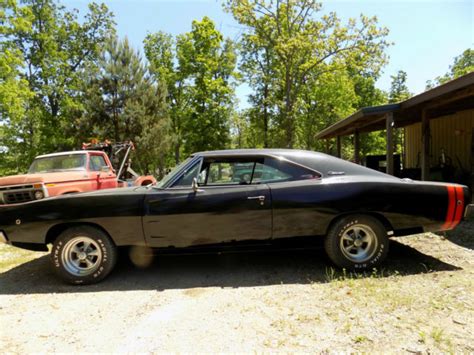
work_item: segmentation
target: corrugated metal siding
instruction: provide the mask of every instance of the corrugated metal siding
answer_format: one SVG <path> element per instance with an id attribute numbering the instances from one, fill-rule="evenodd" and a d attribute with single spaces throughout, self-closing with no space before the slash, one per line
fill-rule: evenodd
<path id="1" fill-rule="evenodd" d="M 431 156 L 430 161 L 432 166 L 438 165 L 438 160 L 441 154 L 441 149 L 444 149 L 446 156 L 451 157 L 455 166 L 459 166 L 457 158 L 460 160 L 464 168 L 470 169 L 471 163 L 471 149 L 472 134 L 474 127 L 474 110 L 467 110 L 448 116 L 431 120 L 430 122 L 431 132 Z M 421 161 L 420 151 L 422 151 L 421 130 L 421 123 L 405 127 L 405 168 L 412 168 L 420 167 Z"/>

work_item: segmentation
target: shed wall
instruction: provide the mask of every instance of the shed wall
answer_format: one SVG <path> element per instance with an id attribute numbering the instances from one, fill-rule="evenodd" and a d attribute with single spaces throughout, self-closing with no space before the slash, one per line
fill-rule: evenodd
<path id="1" fill-rule="evenodd" d="M 451 157 L 455 166 L 459 166 L 457 158 L 460 160 L 464 168 L 470 170 L 473 158 L 471 150 L 472 138 L 474 127 L 474 110 L 466 110 L 455 114 L 431 120 L 430 123 L 431 130 L 430 167 L 437 166 L 441 151 L 443 148 L 446 156 Z M 415 168 L 421 166 L 421 153 L 422 149 L 421 132 L 421 123 L 418 123 L 405 127 L 405 168 Z"/>

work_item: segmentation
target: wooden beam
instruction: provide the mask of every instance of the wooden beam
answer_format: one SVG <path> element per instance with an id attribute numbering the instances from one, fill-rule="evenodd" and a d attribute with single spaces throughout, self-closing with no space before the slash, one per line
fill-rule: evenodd
<path id="1" fill-rule="evenodd" d="M 386 173 L 392 175 L 394 175 L 394 159 L 393 152 L 394 154 L 393 133 L 393 112 L 392 114 L 391 112 L 386 114 Z"/>
<path id="2" fill-rule="evenodd" d="M 336 138 L 337 152 L 337 157 L 340 158 L 342 157 L 342 149 L 341 140 L 341 136 L 338 135 Z"/>
<path id="3" fill-rule="evenodd" d="M 424 182 L 429 179 L 430 169 L 430 137 L 431 133 L 430 128 L 430 122 L 429 118 L 427 114 L 427 110 L 423 110 L 422 113 L 422 141 L 421 164 L 421 178 Z"/>
<path id="4" fill-rule="evenodd" d="M 469 87 L 462 90 L 452 93 L 449 94 L 450 96 L 443 98 L 438 98 L 436 99 L 432 102 L 428 103 L 425 107 L 427 109 L 434 109 L 444 105 L 450 104 L 450 103 L 474 96 L 474 87 Z"/>
<path id="5" fill-rule="evenodd" d="M 360 141 L 359 132 L 357 129 L 354 133 L 354 160 L 356 164 L 359 164 L 360 162 Z"/>

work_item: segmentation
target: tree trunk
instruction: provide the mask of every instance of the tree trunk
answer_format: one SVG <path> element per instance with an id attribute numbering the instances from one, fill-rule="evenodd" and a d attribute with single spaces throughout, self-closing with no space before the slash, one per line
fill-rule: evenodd
<path id="1" fill-rule="evenodd" d="M 293 148 L 294 142 L 293 143 L 294 137 L 294 133 L 293 124 L 294 126 L 293 117 L 293 103 L 291 99 L 291 93 L 292 87 L 290 73 L 288 67 L 286 71 L 285 86 L 285 115 L 284 115 L 286 134 L 286 138 L 287 148 Z"/>
<path id="2" fill-rule="evenodd" d="M 264 148 L 268 148 L 269 147 L 268 136 L 269 116 L 268 118 L 268 95 L 269 91 L 268 86 L 269 85 L 265 84 L 264 89 L 264 116 L 263 114 L 264 122 Z"/>
<path id="3" fill-rule="evenodd" d="M 176 165 L 178 165 L 180 161 L 180 144 L 178 141 L 175 145 L 175 159 Z"/>

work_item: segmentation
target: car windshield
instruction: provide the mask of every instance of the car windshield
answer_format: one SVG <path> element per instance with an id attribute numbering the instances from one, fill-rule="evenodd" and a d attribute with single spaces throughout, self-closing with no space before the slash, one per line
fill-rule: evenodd
<path id="1" fill-rule="evenodd" d="M 40 173 L 45 173 L 66 171 L 73 170 L 82 170 L 86 168 L 86 154 L 69 154 L 67 155 L 60 155 L 37 158 L 32 163 L 28 172 L 29 174 Z"/>
<path id="2" fill-rule="evenodd" d="M 185 166 L 189 163 L 192 158 L 189 158 L 187 159 L 177 166 L 159 182 L 156 185 L 157 188 L 162 188 L 167 185 L 168 182 L 174 179 L 177 175 L 182 169 Z"/>

